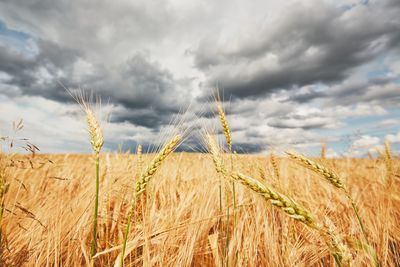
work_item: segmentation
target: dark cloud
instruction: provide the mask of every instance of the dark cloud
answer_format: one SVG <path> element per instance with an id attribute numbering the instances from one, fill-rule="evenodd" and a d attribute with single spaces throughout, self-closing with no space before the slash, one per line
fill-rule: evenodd
<path id="1" fill-rule="evenodd" d="M 370 103 L 382 105 L 388 105 L 392 106 L 397 104 L 400 100 L 400 85 L 394 82 L 390 82 L 383 84 L 380 82 L 369 81 L 371 82 L 350 82 L 344 83 L 336 87 L 332 88 L 331 92 L 327 92 L 326 103 L 330 105 L 354 105 L 354 103 Z"/>
<path id="2" fill-rule="evenodd" d="M 65 90 L 56 82 L 66 77 L 60 75 L 62 72 L 67 78 L 71 73 L 71 65 L 79 58 L 79 52 L 69 49 L 64 49 L 53 43 L 38 39 L 37 44 L 39 52 L 37 55 L 25 55 L 3 46 L 0 50 L 0 71 L 8 75 L 10 78 L 2 83 L 17 87 L 20 94 L 35 96 L 42 96 L 49 99 L 60 101 L 66 101 L 70 98 Z M 7 94 L 6 90 L 4 93 Z"/>
<path id="3" fill-rule="evenodd" d="M 166 125 L 170 122 L 171 118 L 171 113 L 160 113 L 156 110 L 152 109 L 127 109 L 124 111 L 118 111 L 113 113 L 110 122 L 117 123 L 124 122 L 128 122 L 136 125 L 145 127 L 153 129 L 154 131 L 158 131 L 160 126 Z"/>
<path id="4" fill-rule="evenodd" d="M 325 104 L 330 106 L 335 105 L 348 106 L 357 103 L 364 103 L 387 104 L 394 105 L 400 98 L 400 85 L 396 82 L 398 77 L 378 77 L 374 78 L 361 80 L 346 80 L 336 85 L 322 89 L 320 88 L 312 88 L 305 91 L 294 92 L 286 95 L 289 97 L 281 102 L 307 103 L 317 99 L 323 100 Z"/>
<path id="5" fill-rule="evenodd" d="M 314 129 L 332 127 L 335 123 L 331 117 L 325 117 L 320 114 L 310 113 L 302 115 L 296 114 L 291 114 L 284 116 L 274 118 L 268 122 L 269 126 L 277 128 L 290 128 L 288 129 L 300 128 L 306 130 Z"/>
<path id="6" fill-rule="evenodd" d="M 321 82 L 328 84 L 341 81 L 348 77 L 353 69 L 393 49 L 397 49 L 400 42 L 400 21 L 399 17 L 400 9 L 398 5 L 387 6 L 379 2 L 356 6 L 350 9 L 344 10 L 322 2 L 314 3 L 308 5 L 297 3 L 292 5 L 287 12 L 281 15 L 281 20 L 257 33 L 257 37 L 251 36 L 252 40 L 244 38 L 237 41 L 234 49 L 226 49 L 230 40 L 222 43 L 218 43 L 218 35 L 212 38 L 205 39 L 194 52 L 196 65 L 200 69 L 206 72 L 209 76 L 208 81 L 210 85 L 219 84 L 227 93 L 240 98 L 258 96 L 281 89 L 295 89 L 300 86 Z"/>
<path id="7" fill-rule="evenodd" d="M 173 24 L 174 15 L 167 3 L 163 1 L 126 3 L 120 1 L 115 3 L 86 1 L 60 1 L 36 0 L 27 2 L 18 0 L 14 1 L 1 1 L 0 6 L 0 19 L 5 21 L 5 25 L 15 31 L 28 32 L 32 37 L 30 41 L 36 43 L 38 53 L 34 55 L 19 54 L 6 47 L 0 51 L 0 70 L 12 77 L 5 82 L 0 91 L 15 96 L 16 92 L 11 92 L 9 88 L 16 88 L 21 95 L 39 96 L 64 103 L 73 101 L 61 85 L 72 88 L 80 87 L 92 91 L 103 99 L 121 107 L 122 113 L 114 114 L 114 122 L 128 122 L 156 129 L 163 124 L 168 123 L 169 119 L 188 103 L 188 81 L 183 78 L 175 79 L 171 72 L 165 69 L 156 61 L 151 60 L 150 48 L 159 47 L 161 38 L 166 35 Z"/>
<path id="8" fill-rule="evenodd" d="M 314 100 L 320 98 L 326 97 L 326 93 L 325 92 L 317 91 L 312 89 L 306 92 L 293 92 L 292 95 L 291 93 L 287 99 L 283 100 L 283 102 L 289 102 L 306 103 Z"/>
<path id="9" fill-rule="evenodd" d="M 162 125 L 168 124 L 172 115 L 179 113 L 180 107 L 184 106 L 187 95 L 185 91 L 181 92 L 178 89 L 179 84 L 186 81 L 176 81 L 170 72 L 161 68 L 156 62 L 151 62 L 147 53 L 137 53 L 122 64 L 114 71 L 107 69 L 102 65 L 94 66 L 95 70 L 94 74 L 87 75 L 80 78 L 74 79 L 75 66 L 81 55 L 78 51 L 62 48 L 51 42 L 40 40 L 38 44 L 38 54 L 33 56 L 24 55 L 4 47 L 0 51 L 0 71 L 6 73 L 10 78 L 2 83 L 18 88 L 19 95 L 39 96 L 60 102 L 74 102 L 63 86 L 72 87 L 92 88 L 96 94 L 116 105 L 120 105 L 124 107 L 123 111 L 113 114 L 113 122 L 129 122 L 138 125 L 156 129 Z M 14 92 L 7 90 L 1 90 L 5 94 L 16 96 Z"/>
<path id="10" fill-rule="evenodd" d="M 255 153 L 263 152 L 264 146 L 260 144 L 250 143 L 240 143 L 240 142 L 238 143 L 233 145 L 232 149 L 238 153 L 240 154 Z"/>

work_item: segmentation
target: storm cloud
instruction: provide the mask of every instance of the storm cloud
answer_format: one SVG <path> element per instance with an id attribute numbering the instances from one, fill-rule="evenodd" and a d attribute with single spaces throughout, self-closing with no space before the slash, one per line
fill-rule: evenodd
<path id="1" fill-rule="evenodd" d="M 227 93 L 240 98 L 264 95 L 281 89 L 294 90 L 301 86 L 318 83 L 333 84 L 348 78 L 354 68 L 371 61 L 380 56 L 391 52 L 398 53 L 400 38 L 400 6 L 392 2 L 378 1 L 367 4 L 344 8 L 338 8 L 330 3 L 316 1 L 300 2 L 290 3 L 279 17 L 271 20 L 269 24 L 261 22 L 253 27 L 238 29 L 225 38 L 219 38 L 222 34 L 217 34 L 212 38 L 204 39 L 194 51 L 196 66 L 207 73 L 209 84 L 219 84 Z"/>

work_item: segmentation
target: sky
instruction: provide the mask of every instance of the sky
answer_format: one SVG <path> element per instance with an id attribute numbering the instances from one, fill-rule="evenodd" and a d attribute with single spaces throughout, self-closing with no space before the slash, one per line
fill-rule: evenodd
<path id="1" fill-rule="evenodd" d="M 136 1 L 127 0 L 101 1 L 87 0 L 0 0 L 0 135 L 12 135 L 12 121 L 24 120 L 24 130 L 18 134 L 27 137 L 45 153 L 90 153 L 82 111 L 64 88 L 80 88 L 101 98 L 102 106 L 98 114 L 103 121 L 106 151 L 133 150 L 138 143 L 149 147 L 157 142 L 174 119 L 184 112 L 193 133 L 211 125 L 221 134 L 213 116 L 214 106 L 211 99 L 218 89 L 231 126 L 235 150 L 248 153 L 280 152 L 289 149 L 294 149 L 306 154 L 318 155 L 322 143 L 326 143 L 328 156 L 365 156 L 382 148 L 383 140 L 390 140 L 395 151 L 400 151 L 400 0 L 339 0 L 287 0 L 223 1 L 201 0 L 194 1 L 174 0 Z M 196 148 L 201 142 L 189 136 L 182 149 Z"/>

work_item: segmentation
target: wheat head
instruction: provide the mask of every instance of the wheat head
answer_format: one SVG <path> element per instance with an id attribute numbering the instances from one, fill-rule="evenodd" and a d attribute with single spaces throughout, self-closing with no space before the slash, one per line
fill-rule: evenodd
<path id="1" fill-rule="evenodd" d="M 276 158 L 274 154 L 272 152 L 270 157 L 271 159 L 271 163 L 273 167 L 274 172 L 277 179 L 280 179 L 280 175 L 278 163 Z"/>
<path id="2" fill-rule="evenodd" d="M 391 145 L 389 141 L 387 140 L 386 139 L 384 144 L 385 146 L 385 154 L 384 158 L 386 169 L 387 174 L 386 175 L 386 182 L 389 186 L 391 184 L 392 180 L 393 167 L 392 156 Z"/>
<path id="3" fill-rule="evenodd" d="M 217 102 L 217 107 L 219 118 L 223 128 L 224 134 L 229 150 L 230 151 L 232 151 L 232 138 L 231 133 L 227 120 L 226 115 L 223 108 L 221 103 L 219 102 Z"/>
<path id="4" fill-rule="evenodd" d="M 104 143 L 104 140 L 102 131 L 100 125 L 93 112 L 89 107 L 86 107 L 85 109 L 87 125 L 88 125 L 88 129 L 90 142 L 93 150 L 96 154 L 99 154 L 102 147 Z"/>
<path id="5" fill-rule="evenodd" d="M 178 145 L 182 139 L 181 135 L 177 135 L 168 141 L 147 167 L 142 173 L 136 183 L 135 191 L 137 195 L 141 194 L 145 189 L 147 184 L 151 178 L 168 155 L 172 153 Z"/>
<path id="6" fill-rule="evenodd" d="M 142 157 L 142 146 L 139 144 L 137 147 L 136 153 L 137 159 L 136 170 L 137 168 L 137 177 L 140 172 L 141 172 L 143 160 Z"/>
<path id="7" fill-rule="evenodd" d="M 321 159 L 326 159 L 326 145 L 327 144 L 323 143 L 321 145 Z"/>
<path id="8" fill-rule="evenodd" d="M 286 152 L 287 155 L 292 159 L 300 163 L 304 166 L 318 173 L 323 175 L 328 181 L 336 187 L 342 189 L 344 189 L 344 185 L 340 178 L 336 173 L 329 169 L 305 157 L 299 154 L 298 154 L 291 152 Z"/>

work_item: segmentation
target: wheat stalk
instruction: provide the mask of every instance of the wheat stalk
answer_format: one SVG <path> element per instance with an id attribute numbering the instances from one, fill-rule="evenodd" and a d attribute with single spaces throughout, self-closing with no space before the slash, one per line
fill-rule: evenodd
<path id="1" fill-rule="evenodd" d="M 219 97 L 216 97 L 216 102 L 219 119 L 221 123 L 223 130 L 226 142 L 230 153 L 232 153 L 233 152 L 232 147 L 232 137 L 226 114 L 224 110 L 223 106 L 219 100 Z M 237 207 L 236 198 L 236 191 L 235 184 L 236 183 L 232 182 L 232 190 L 233 202 L 234 212 L 235 212 Z M 235 224 L 236 226 L 237 217 L 236 213 L 234 213 L 234 218 Z M 233 167 L 232 163 L 231 166 Z M 232 162 L 232 157 L 231 160 Z"/>
<path id="2" fill-rule="evenodd" d="M 139 178 L 136 182 L 135 191 L 131 203 L 131 207 L 130 211 L 128 215 L 127 225 L 124 234 L 123 246 L 122 246 L 120 262 L 120 266 L 123 267 L 127 240 L 131 225 L 132 217 L 135 209 L 136 201 L 140 194 L 144 192 L 150 180 L 167 157 L 169 155 L 174 151 L 181 141 L 182 139 L 181 135 L 177 135 L 170 140 L 169 140 L 148 165 L 146 169 L 142 172 Z"/>
<path id="3" fill-rule="evenodd" d="M 342 190 L 347 198 L 348 198 L 362 232 L 364 240 L 370 249 L 366 250 L 366 251 L 370 256 L 374 266 L 381 266 L 380 262 L 375 251 L 369 243 L 368 238 L 367 232 L 360 215 L 358 206 L 356 204 L 350 193 L 347 189 L 339 176 L 332 170 L 327 168 L 322 165 L 315 162 L 301 155 L 291 152 L 286 152 L 287 155 L 292 159 L 298 162 L 305 167 L 312 170 L 317 173 L 323 175 L 327 181 L 331 183 L 334 186 Z"/>
<path id="4" fill-rule="evenodd" d="M 239 182 L 243 185 L 262 196 L 265 200 L 270 202 L 274 206 L 280 209 L 290 217 L 304 224 L 317 231 L 323 238 L 332 251 L 332 253 L 339 266 L 343 263 L 349 263 L 351 259 L 351 256 L 346 245 L 341 242 L 339 237 L 326 227 L 316 223 L 312 214 L 308 210 L 301 206 L 292 199 L 276 191 L 272 188 L 248 176 L 238 172 L 228 172 L 226 168 L 224 167 L 222 159 L 219 152 L 220 150 L 213 136 L 206 134 L 206 141 L 214 163 L 217 172 L 224 176 Z"/>
<path id="5" fill-rule="evenodd" d="M 226 142 L 228 146 L 229 152 L 231 153 L 233 152 L 232 147 L 232 137 L 230 128 L 228 123 L 226 114 L 221 103 L 222 102 L 216 101 L 219 117 L 223 130 Z M 236 191 L 235 184 L 236 183 L 232 182 L 232 186 L 233 204 L 234 210 L 235 212 L 237 207 L 236 198 Z M 235 214 L 235 225 L 237 220 L 236 213 Z M 231 163 L 232 167 L 234 166 Z M 232 157 L 231 160 L 232 162 Z"/>
<path id="6" fill-rule="evenodd" d="M 88 129 L 89 139 L 92 149 L 95 154 L 95 168 L 96 172 L 95 191 L 95 203 L 93 219 L 93 238 L 91 246 L 91 261 L 96 253 L 97 245 L 97 223 L 98 219 L 99 199 L 99 184 L 100 168 L 99 170 L 100 162 L 100 153 L 102 148 L 104 144 L 104 139 L 102 130 L 100 124 L 93 111 L 91 107 L 91 97 L 88 99 L 82 90 L 74 94 L 68 89 L 64 87 L 71 96 L 80 106 L 84 112 L 86 116 L 86 121 Z M 99 99 L 98 103 L 101 103 Z M 94 264 L 93 260 L 91 264 Z"/>
<path id="7" fill-rule="evenodd" d="M 89 138 L 92 148 L 95 154 L 96 183 L 95 196 L 95 204 L 93 222 L 93 238 L 91 248 L 91 258 L 96 254 L 97 244 L 97 225 L 99 202 L 99 162 L 100 152 L 102 147 L 104 143 L 104 140 L 100 124 L 94 114 L 88 103 L 82 101 L 84 110 L 86 114 L 86 120 L 88 128 Z"/>

